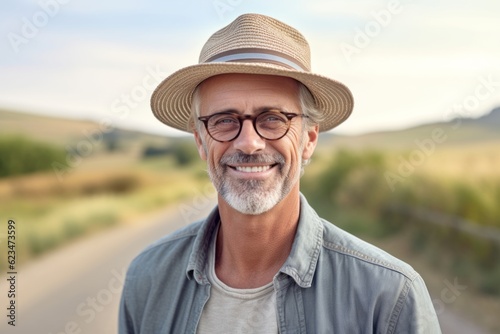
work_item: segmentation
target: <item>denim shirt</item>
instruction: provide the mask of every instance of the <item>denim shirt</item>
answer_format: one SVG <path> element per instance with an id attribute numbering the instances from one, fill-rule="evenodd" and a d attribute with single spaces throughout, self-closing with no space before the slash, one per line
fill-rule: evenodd
<path id="1" fill-rule="evenodd" d="M 353 236 L 320 218 L 301 194 L 301 211 L 295 239 L 288 258 L 273 280 L 276 297 L 276 310 L 279 333 L 441 333 L 435 310 L 423 280 L 410 266 L 379 249 Z M 216 207 L 206 219 L 188 226 L 161 239 L 147 248 L 133 260 L 128 270 L 121 301 L 119 319 L 119 334 L 195 333 L 205 304 L 210 297 L 211 287 L 206 274 L 207 259 L 211 237 L 220 221 L 219 212 Z"/>

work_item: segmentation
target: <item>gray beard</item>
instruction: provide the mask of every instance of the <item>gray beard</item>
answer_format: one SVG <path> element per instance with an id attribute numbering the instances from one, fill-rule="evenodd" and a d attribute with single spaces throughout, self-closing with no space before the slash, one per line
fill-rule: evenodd
<path id="1" fill-rule="evenodd" d="M 223 184 L 220 190 L 220 194 L 229 205 L 236 210 L 244 214 L 253 215 L 259 215 L 271 209 L 283 199 L 287 193 L 284 188 L 284 183 L 281 188 L 279 187 L 272 187 L 272 189 L 264 190 L 260 183 L 263 181 L 251 180 L 245 180 L 240 187 L 246 189 L 239 192 L 234 189 L 231 189 L 231 186 L 226 183 Z"/>
<path id="2" fill-rule="evenodd" d="M 263 155 L 249 155 L 237 153 L 230 156 L 224 156 L 217 167 L 213 170 L 209 167 L 208 173 L 212 182 L 220 195 L 232 208 L 244 214 L 253 215 L 258 215 L 268 211 L 278 204 L 290 191 L 300 177 L 300 165 L 296 167 L 295 174 L 294 178 L 290 178 L 291 175 L 284 175 L 283 169 L 285 162 L 284 158 L 281 154 Z M 237 180 L 225 177 L 228 168 L 227 164 L 236 164 L 239 163 L 258 163 L 277 164 L 274 168 L 278 169 L 278 178 L 270 182 L 267 180 Z"/>

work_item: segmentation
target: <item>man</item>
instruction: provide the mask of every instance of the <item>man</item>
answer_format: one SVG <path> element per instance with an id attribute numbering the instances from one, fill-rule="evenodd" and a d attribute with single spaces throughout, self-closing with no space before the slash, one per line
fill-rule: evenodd
<path id="1" fill-rule="evenodd" d="M 199 64 L 182 69 L 165 79 L 152 94 L 152 108 L 156 117 L 169 126 L 193 133 L 200 156 L 207 162 L 209 175 L 218 193 L 218 205 L 207 218 L 165 237 L 142 252 L 130 265 L 123 293 L 120 312 L 120 333 L 440 333 L 438 321 L 424 283 L 421 278 L 411 267 L 319 218 L 300 193 L 299 182 L 303 167 L 313 154 L 320 132 L 329 130 L 345 120 L 354 108 L 350 91 L 339 82 L 310 72 L 309 45 L 298 31 L 272 18 L 254 14 L 245 14 L 211 36 L 201 51 Z"/>

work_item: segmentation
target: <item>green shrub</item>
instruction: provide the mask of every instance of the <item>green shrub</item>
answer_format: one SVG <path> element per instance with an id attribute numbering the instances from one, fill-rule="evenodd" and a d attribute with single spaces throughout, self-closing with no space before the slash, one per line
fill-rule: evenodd
<path id="1" fill-rule="evenodd" d="M 198 152 L 194 144 L 190 141 L 180 140 L 170 145 L 164 147 L 152 146 L 148 146 L 143 149 L 142 154 L 142 158 L 145 159 L 164 156 L 169 156 L 173 158 L 178 166 L 185 166 L 190 165 L 199 160 Z"/>
<path id="2" fill-rule="evenodd" d="M 42 235 L 35 233 L 29 233 L 28 236 L 27 243 L 28 247 L 28 251 L 30 255 L 39 255 L 52 249 L 53 249 L 61 243 L 61 240 L 57 236 L 52 234 L 46 235 Z"/>
<path id="3" fill-rule="evenodd" d="M 480 281 L 480 285 L 479 287 L 481 291 L 487 294 L 500 296 L 500 266 L 497 266 L 497 267 L 490 270 L 481 275 Z"/>
<path id="4" fill-rule="evenodd" d="M 69 219 L 64 222 L 63 228 L 62 232 L 64 241 L 65 240 L 70 240 L 75 239 L 83 235 L 85 232 L 87 228 L 85 225 L 73 219 Z"/>
<path id="5" fill-rule="evenodd" d="M 192 164 L 200 159 L 197 150 L 195 146 L 192 142 L 184 142 L 184 141 L 172 146 L 171 150 L 174 157 L 176 161 L 179 166 L 186 166 Z"/>
<path id="6" fill-rule="evenodd" d="M 4 136 L 0 138 L 0 177 L 4 177 L 31 173 L 51 169 L 53 161 L 63 161 L 67 158 L 64 150 L 46 143 L 37 142 L 30 139 L 18 136 Z"/>
<path id="7" fill-rule="evenodd" d="M 383 155 L 376 152 L 364 152 L 358 153 L 345 150 L 341 150 L 337 152 L 332 161 L 322 172 L 312 178 L 304 177 L 303 186 L 303 192 L 308 194 L 316 204 L 331 206 L 339 206 L 353 208 L 357 208 L 361 207 L 369 211 L 374 210 L 378 212 L 382 205 L 388 198 L 389 189 L 385 183 L 383 176 L 385 161 Z"/>
<path id="8" fill-rule="evenodd" d="M 460 218 L 476 225 L 499 226 L 500 206 L 500 180 L 491 179 L 481 184 L 461 179 L 441 179 L 436 176 L 417 172 L 408 177 L 395 189 L 391 189 L 384 179 L 384 173 L 389 166 L 390 155 L 378 152 L 338 151 L 329 164 L 324 166 L 321 171 L 312 177 L 304 176 L 302 183 L 302 190 L 321 216 L 331 221 L 340 212 L 357 212 L 359 219 L 350 219 L 347 225 L 341 227 L 359 235 L 367 235 L 372 237 L 382 236 L 404 229 L 410 232 L 409 243 L 414 252 L 422 254 L 437 266 L 445 265 L 450 271 L 468 280 L 471 285 L 484 292 L 495 294 L 500 293 L 500 265 L 498 261 L 499 244 L 481 237 L 475 233 L 458 230 L 456 221 Z M 343 214 L 344 220 L 350 214 Z"/>

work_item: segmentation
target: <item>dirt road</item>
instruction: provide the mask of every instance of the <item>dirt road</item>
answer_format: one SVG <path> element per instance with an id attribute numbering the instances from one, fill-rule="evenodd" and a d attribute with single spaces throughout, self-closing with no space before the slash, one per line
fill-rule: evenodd
<path id="1" fill-rule="evenodd" d="M 6 311 L 1 312 L 0 334 L 102 334 L 117 333 L 117 312 L 126 269 L 131 260 L 145 247 L 162 236 L 181 227 L 187 223 L 186 210 L 190 206 L 189 202 L 180 207 L 175 205 L 165 211 L 152 215 L 133 225 L 122 225 L 86 239 L 77 242 L 45 256 L 19 269 L 17 278 L 16 315 L 16 327 L 7 325 Z M 197 202 L 197 208 L 188 214 L 190 219 L 197 219 L 206 216 L 213 206 L 213 202 L 202 207 Z M 7 305 L 8 301 L 5 291 L 7 291 L 6 279 L 2 277 L 0 284 L 0 305 Z"/>
<path id="2" fill-rule="evenodd" d="M 179 228 L 187 223 L 184 212 L 174 205 L 169 209 L 143 219 L 138 223 L 131 225 L 122 225 L 78 242 L 45 256 L 22 268 L 18 272 L 16 311 L 16 327 L 8 326 L 6 316 L 1 313 L 0 333 L 9 334 L 108 334 L 117 333 L 117 313 L 125 271 L 132 258 L 142 249 L 155 240 L 168 233 Z M 441 318 L 444 334 L 480 334 L 484 333 L 480 328 L 451 313 L 443 312 Z M 7 291 L 6 279 L 2 278 L 0 285 L 0 305 L 7 305 L 7 295 L 2 292 Z M 214 203 L 209 203 L 205 208 L 193 211 L 189 218 L 205 217 Z"/>

